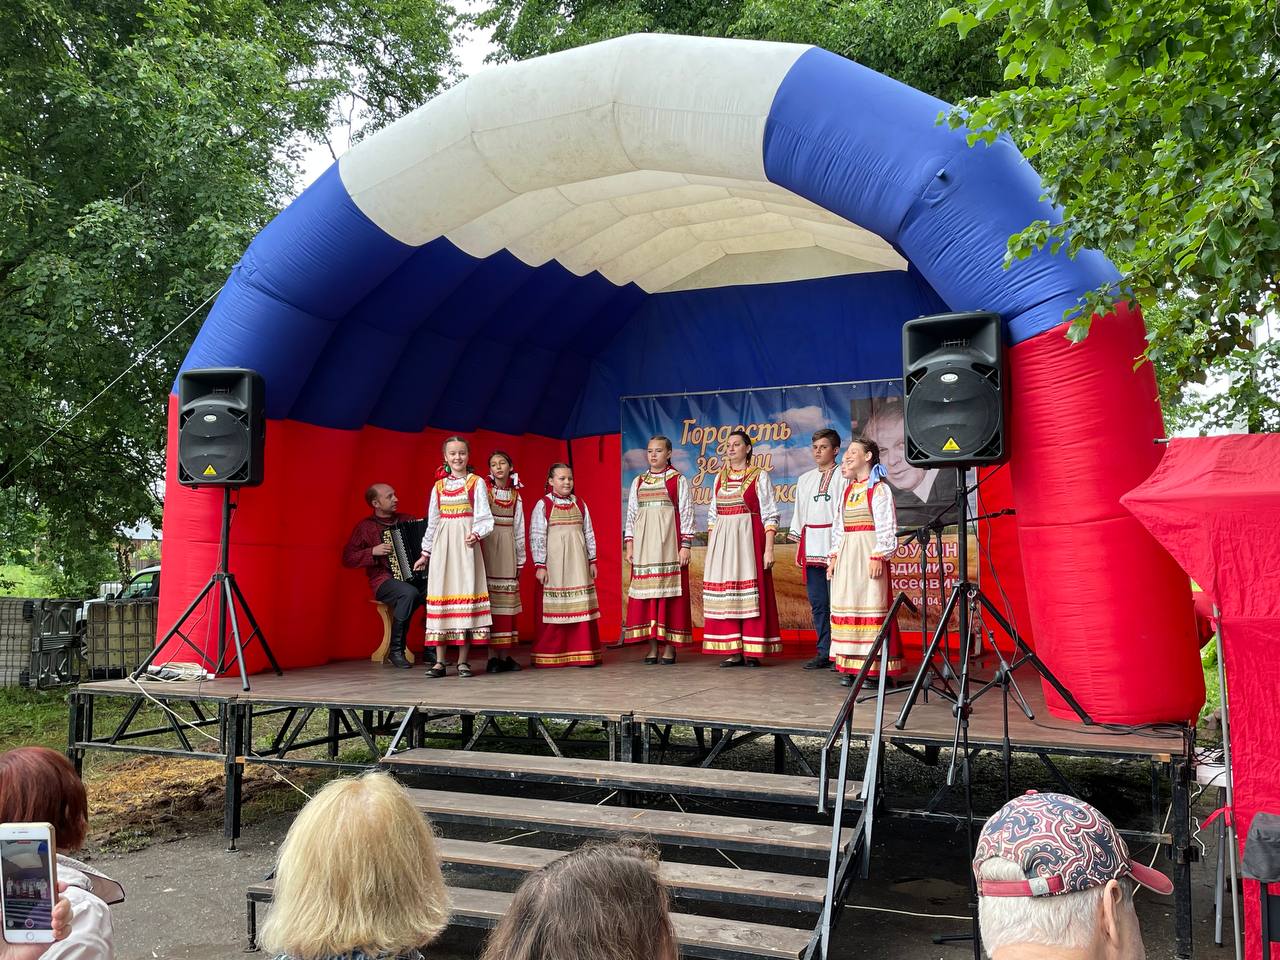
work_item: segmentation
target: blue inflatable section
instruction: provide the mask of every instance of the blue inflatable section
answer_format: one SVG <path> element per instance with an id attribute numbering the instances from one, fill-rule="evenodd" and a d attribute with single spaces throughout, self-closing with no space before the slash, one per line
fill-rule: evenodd
<path id="1" fill-rule="evenodd" d="M 901 323 L 915 316 L 952 309 L 993 309 L 1006 318 L 1014 344 L 1058 325 L 1082 292 L 1117 278 L 1113 267 L 1099 254 L 1038 255 L 1004 270 L 1006 238 L 1032 220 L 1057 216 L 1040 197 L 1039 178 L 1007 139 L 970 149 L 963 133 L 936 124 L 946 104 L 826 51 L 811 49 L 798 59 L 777 90 L 762 142 L 767 178 L 883 237 L 909 261 L 911 269 L 650 295 L 632 285 L 618 287 L 597 273 L 577 277 L 554 261 L 533 268 L 504 250 L 479 260 L 441 237 L 416 249 L 388 236 L 354 205 L 334 165 L 260 233 L 236 267 L 184 363 L 184 368 L 231 365 L 255 368 L 267 379 L 268 416 L 345 429 L 373 426 L 414 433 L 425 427 L 570 437 L 617 432 L 620 396 L 899 376 Z"/>

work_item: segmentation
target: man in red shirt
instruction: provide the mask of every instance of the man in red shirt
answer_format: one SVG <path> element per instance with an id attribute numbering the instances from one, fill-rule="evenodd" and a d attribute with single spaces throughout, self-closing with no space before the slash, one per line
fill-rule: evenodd
<path id="1" fill-rule="evenodd" d="M 407 631 L 410 619 L 423 598 L 412 584 L 393 578 L 388 558 L 392 550 L 390 544 L 383 542 L 383 532 L 398 523 L 416 519 L 398 511 L 398 499 L 393 488 L 389 484 L 375 483 L 366 490 L 364 497 L 374 512 L 356 523 L 343 554 L 343 564 L 349 568 L 363 567 L 368 577 L 370 588 L 376 600 L 388 606 L 392 615 L 388 662 L 399 669 L 412 667 L 405 656 Z M 434 662 L 434 650 L 425 650 L 424 658 L 428 664 Z"/>

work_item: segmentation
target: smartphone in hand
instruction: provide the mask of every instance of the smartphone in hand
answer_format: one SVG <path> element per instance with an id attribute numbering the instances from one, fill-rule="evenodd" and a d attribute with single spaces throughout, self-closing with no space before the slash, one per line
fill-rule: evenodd
<path id="1" fill-rule="evenodd" d="M 13 944 L 53 943 L 52 913 L 57 897 L 56 858 L 56 842 L 52 825 L 47 823 L 0 823 L 0 902 L 2 906 L 4 941 Z"/>

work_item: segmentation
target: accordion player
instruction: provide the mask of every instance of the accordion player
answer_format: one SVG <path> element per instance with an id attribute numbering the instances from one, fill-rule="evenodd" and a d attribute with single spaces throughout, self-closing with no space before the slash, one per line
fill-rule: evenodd
<path id="1" fill-rule="evenodd" d="M 415 572 L 412 567 L 421 554 L 421 547 L 428 523 L 426 519 L 400 522 L 386 528 L 382 533 L 382 542 L 391 546 L 391 552 L 387 557 L 392 575 L 396 579 L 410 584 L 421 594 L 426 591 L 427 576 L 426 572 Z"/>

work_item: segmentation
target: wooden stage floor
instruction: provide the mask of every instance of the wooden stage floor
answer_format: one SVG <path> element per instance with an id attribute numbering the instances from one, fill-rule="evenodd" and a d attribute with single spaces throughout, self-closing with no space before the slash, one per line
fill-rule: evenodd
<path id="1" fill-rule="evenodd" d="M 607 649 L 604 667 L 593 669 L 570 668 L 487 675 L 479 671 L 472 679 L 427 679 L 421 666 L 406 672 L 360 660 L 251 676 L 251 692 L 242 692 L 238 676 L 200 682 L 144 682 L 147 692 L 160 699 L 252 702 L 257 705 L 400 709 L 413 706 L 434 714 L 533 716 L 548 718 L 616 720 L 769 732 L 800 736 L 825 736 L 847 691 L 831 671 L 803 671 L 798 660 L 775 661 L 760 668 L 719 669 L 719 657 L 685 654 L 674 667 L 641 664 L 642 648 Z M 1165 761 L 1184 750 L 1181 736 L 1090 728 L 1049 715 L 1038 678 L 1028 667 L 1016 677 L 1036 720 L 1030 721 L 1010 702 L 1010 737 L 1015 749 L 1079 755 L 1150 758 Z M 886 700 L 885 735 L 904 743 L 950 746 L 955 723 L 949 702 L 934 697 L 916 704 L 903 731 L 892 727 L 905 695 L 899 694 Z M 993 746 L 1001 743 L 1001 693 L 994 689 L 974 705 L 969 736 L 974 746 Z M 137 685 L 126 679 L 84 683 L 77 691 L 87 696 L 138 695 Z M 854 714 L 854 730 L 865 737 L 872 730 L 875 703 L 861 702 Z"/>

